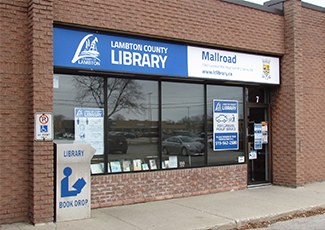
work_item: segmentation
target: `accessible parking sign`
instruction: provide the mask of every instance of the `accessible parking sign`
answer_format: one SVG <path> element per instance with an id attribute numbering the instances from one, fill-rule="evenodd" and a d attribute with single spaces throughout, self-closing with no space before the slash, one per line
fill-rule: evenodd
<path id="1" fill-rule="evenodd" d="M 238 101 L 218 100 L 213 100 L 214 119 L 213 121 L 214 131 L 213 140 L 214 142 L 213 147 L 214 151 L 223 150 L 238 150 L 239 146 L 238 137 L 239 130 L 238 132 Z"/>

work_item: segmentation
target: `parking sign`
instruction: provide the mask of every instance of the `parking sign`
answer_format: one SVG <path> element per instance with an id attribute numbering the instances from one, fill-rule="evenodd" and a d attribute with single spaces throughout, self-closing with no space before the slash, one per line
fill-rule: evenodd
<path id="1" fill-rule="evenodd" d="M 52 113 L 35 113 L 34 120 L 35 125 L 34 130 L 35 137 L 34 135 L 35 140 L 42 141 L 54 140 L 53 139 L 53 122 L 52 117 L 53 117 Z"/>

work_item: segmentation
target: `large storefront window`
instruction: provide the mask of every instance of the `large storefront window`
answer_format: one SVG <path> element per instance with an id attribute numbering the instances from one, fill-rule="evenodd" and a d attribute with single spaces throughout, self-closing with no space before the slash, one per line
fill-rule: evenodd
<path id="1" fill-rule="evenodd" d="M 54 74 L 54 100 L 55 140 L 80 140 L 87 141 L 96 149 L 96 153 L 91 162 L 93 174 L 104 173 L 124 173 L 138 171 L 146 171 L 175 168 L 195 167 L 209 165 L 219 165 L 245 163 L 244 154 L 244 135 L 243 88 L 226 86 L 206 85 L 199 83 L 172 82 L 123 78 Z M 213 100 L 226 100 L 238 102 L 238 137 L 239 149 L 234 149 L 219 151 L 213 150 L 213 134 L 214 130 L 213 117 Z"/>
<path id="2" fill-rule="evenodd" d="M 104 79 L 99 77 L 89 77 L 73 75 L 54 74 L 54 100 L 53 104 L 54 114 L 54 135 L 56 140 L 75 140 L 75 135 L 77 132 L 80 136 L 76 139 L 82 138 L 86 127 L 82 124 L 80 120 L 76 119 L 76 109 L 84 109 L 88 108 L 97 109 L 104 109 Z M 80 128 L 79 131 L 75 129 L 75 122 L 80 124 Z"/>
<path id="3" fill-rule="evenodd" d="M 195 84 L 177 83 L 163 82 L 162 87 L 162 125 L 163 139 L 162 143 L 163 161 L 169 163 L 172 161 L 176 163 L 172 166 L 177 167 L 183 167 L 200 166 L 205 164 L 205 141 L 203 133 L 204 133 L 204 86 L 201 84 Z"/>
<path id="4" fill-rule="evenodd" d="M 240 162 L 242 158 L 245 154 L 244 149 L 244 130 L 243 97 L 243 87 L 218 86 L 212 85 L 207 85 L 207 103 L 208 135 L 209 133 L 208 142 L 208 165 L 232 164 Z M 217 100 L 221 100 L 238 101 L 238 129 L 239 133 L 238 138 L 238 142 L 239 149 L 237 150 L 217 151 L 213 151 L 213 136 L 212 138 L 213 130 L 213 100 Z"/>
<path id="5" fill-rule="evenodd" d="M 107 78 L 107 116 L 108 120 L 106 129 L 108 133 L 106 151 L 107 149 L 108 171 L 115 172 L 123 172 L 149 170 L 154 170 L 159 168 L 160 164 L 158 154 L 158 91 L 158 82 L 127 79 Z"/>

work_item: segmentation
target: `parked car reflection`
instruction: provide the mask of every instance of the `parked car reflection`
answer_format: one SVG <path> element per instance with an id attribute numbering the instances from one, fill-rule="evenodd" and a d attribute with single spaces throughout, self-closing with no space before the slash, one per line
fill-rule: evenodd
<path id="1" fill-rule="evenodd" d="M 163 154 L 168 155 L 166 154 L 175 153 L 180 154 L 184 156 L 189 155 L 204 155 L 204 151 L 205 151 L 204 145 L 200 142 L 196 141 L 193 139 L 189 137 L 185 136 L 173 136 L 168 138 L 162 142 L 162 146 Z"/>
<path id="2" fill-rule="evenodd" d="M 186 136 L 191 138 L 198 142 L 204 143 L 204 138 L 200 137 L 199 135 L 195 135 L 195 134 L 189 131 L 185 130 L 174 130 L 173 132 L 168 135 L 169 134 L 163 133 L 164 140 L 165 139 L 169 138 L 167 137 L 180 136 Z"/>
<path id="3" fill-rule="evenodd" d="M 109 153 L 117 152 L 121 152 L 124 154 L 126 154 L 128 149 L 128 144 L 126 138 L 121 134 L 109 134 L 108 137 L 108 147 Z"/>

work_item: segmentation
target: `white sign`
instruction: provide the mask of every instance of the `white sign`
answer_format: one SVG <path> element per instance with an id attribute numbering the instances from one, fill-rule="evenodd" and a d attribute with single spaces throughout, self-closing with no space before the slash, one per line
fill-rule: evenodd
<path id="1" fill-rule="evenodd" d="M 254 55 L 220 50 L 195 47 L 188 46 L 188 76 L 195 77 L 224 80 L 231 81 L 252 82 L 268 84 L 280 84 L 280 79 L 279 58 L 274 57 Z"/>
<path id="2" fill-rule="evenodd" d="M 35 113 L 34 120 L 34 131 L 35 137 L 34 135 L 35 140 L 45 141 L 52 140 L 53 140 L 53 124 L 52 113 Z"/>
<path id="3" fill-rule="evenodd" d="M 91 185 L 90 166 L 90 162 L 96 150 L 88 143 L 68 143 L 56 141 L 57 164 L 56 169 L 56 220 L 57 222 L 71 220 L 90 218 L 91 202 Z"/>
<path id="4" fill-rule="evenodd" d="M 244 163 L 245 161 L 245 156 L 238 156 L 238 163 Z"/>
<path id="5" fill-rule="evenodd" d="M 75 140 L 81 140 L 89 142 L 92 146 L 92 147 L 96 149 L 96 155 L 100 155 L 104 153 L 104 110 L 100 108 L 75 108 Z"/>
<path id="6" fill-rule="evenodd" d="M 252 160 L 257 159 L 257 151 L 255 150 L 251 150 L 251 152 L 249 154 L 249 159 Z"/>

